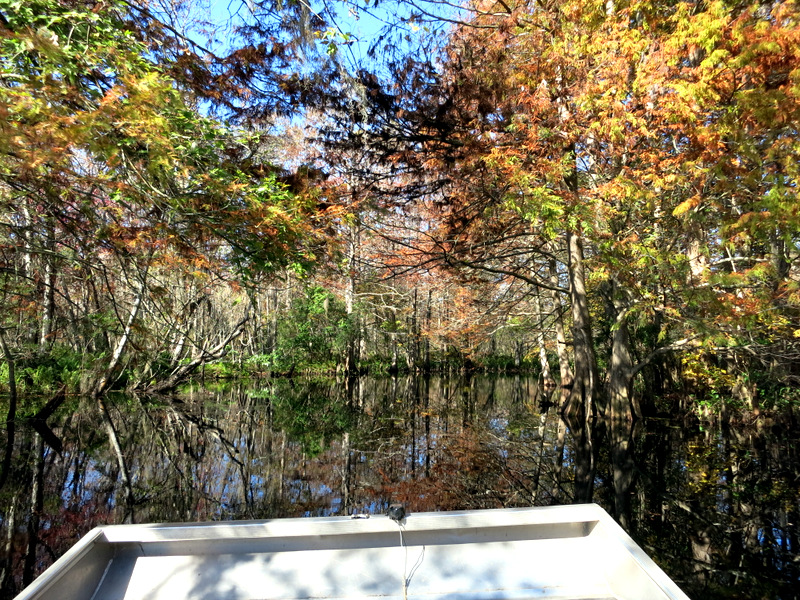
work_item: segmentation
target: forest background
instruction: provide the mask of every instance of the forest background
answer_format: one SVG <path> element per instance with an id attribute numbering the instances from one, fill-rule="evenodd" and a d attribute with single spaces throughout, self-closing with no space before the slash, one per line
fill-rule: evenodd
<path id="1" fill-rule="evenodd" d="M 634 0 L 493 2 L 375 2 L 233 1 L 222 11 L 197 0 L 0 0 L 0 340 L 7 415 L 34 414 L 57 391 L 101 396 L 113 388 L 166 393 L 196 374 L 227 376 L 332 371 L 340 373 L 461 370 L 536 371 L 566 409 L 623 421 L 688 404 L 692 410 L 742 414 L 797 405 L 800 371 L 798 148 L 800 30 L 796 2 Z M 358 17 L 386 25 L 358 38 Z"/>

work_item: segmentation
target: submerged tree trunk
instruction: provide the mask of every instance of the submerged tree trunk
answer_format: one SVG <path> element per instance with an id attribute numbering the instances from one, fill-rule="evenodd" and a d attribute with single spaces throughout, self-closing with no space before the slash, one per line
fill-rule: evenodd
<path id="1" fill-rule="evenodd" d="M 631 496 L 635 475 L 635 463 L 633 453 L 633 432 L 634 424 L 630 422 L 623 422 L 616 420 L 612 420 L 610 429 L 611 443 L 611 458 L 613 477 L 615 517 L 624 528 L 628 529 L 631 524 Z"/>
<path id="2" fill-rule="evenodd" d="M 4 517 L 6 529 L 6 536 L 3 542 L 2 558 L 0 560 L 0 590 L 6 589 L 10 589 L 10 583 L 13 572 L 14 558 L 15 539 L 17 527 L 17 512 L 18 492 L 11 497 L 9 504 L 9 508 Z"/>
<path id="3" fill-rule="evenodd" d="M 608 415 L 610 419 L 610 451 L 613 477 L 615 517 L 623 527 L 628 528 L 630 524 L 630 492 L 633 484 L 635 467 L 632 446 L 632 436 L 633 416 L 642 417 L 638 404 L 634 410 L 632 387 L 634 371 L 630 337 L 627 322 L 628 308 L 614 298 L 613 307 L 616 314 L 612 342 L 612 348 L 608 376 L 608 386 L 607 393 L 609 405 Z"/>
<path id="4" fill-rule="evenodd" d="M 120 444 L 118 435 L 106 405 L 102 398 L 97 398 L 98 406 L 109 440 L 117 460 L 125 492 L 126 515 L 124 521 L 130 523 L 134 520 L 133 510 L 135 501 L 130 473 Z"/>
<path id="5" fill-rule="evenodd" d="M 593 433 L 593 424 L 592 420 L 573 418 L 573 415 L 565 414 L 563 417 L 567 426 L 570 430 L 574 440 L 572 461 L 574 465 L 574 474 L 573 503 L 587 503 L 593 501 L 594 483 L 596 469 Z"/>
<path id="6" fill-rule="evenodd" d="M 34 433 L 35 445 L 35 458 L 32 467 L 30 516 L 27 527 L 27 547 L 23 567 L 23 585 L 27 586 L 32 582 L 35 576 L 36 558 L 39 543 L 40 517 L 42 513 L 44 498 L 44 439 L 39 435 Z"/>

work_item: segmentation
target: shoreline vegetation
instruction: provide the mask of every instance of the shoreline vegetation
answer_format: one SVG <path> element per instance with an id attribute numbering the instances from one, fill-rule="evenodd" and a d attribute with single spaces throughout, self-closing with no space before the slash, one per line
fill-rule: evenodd
<path id="1" fill-rule="evenodd" d="M 467 380 L 475 376 L 517 376 L 532 377 L 538 382 L 536 397 L 543 406 L 555 405 L 564 410 L 568 408 L 570 385 L 563 386 L 554 377 L 545 378 L 538 351 L 521 354 L 494 354 L 478 351 L 466 356 L 451 348 L 444 350 L 428 348 L 426 360 L 405 356 L 404 351 L 408 344 L 399 344 L 401 352 L 369 357 L 356 364 L 353 372 L 344 372 L 344 342 L 331 335 L 326 341 L 320 338 L 309 344 L 305 338 L 280 338 L 278 349 L 268 354 L 245 355 L 240 349 L 228 347 L 223 357 L 200 362 L 177 378 L 164 367 L 159 372 L 152 362 L 145 365 L 152 378 L 148 381 L 129 363 L 104 393 L 119 392 L 149 395 L 179 395 L 186 386 L 231 382 L 253 382 L 283 379 L 335 378 L 341 381 L 363 377 L 407 377 L 424 379 L 433 376 L 463 377 Z M 83 370 L 87 364 L 102 363 L 102 357 L 90 357 L 54 347 L 52 354 L 44 357 L 33 349 L 28 355 L 0 364 L 0 389 L 5 397 L 0 403 L 0 410 L 7 410 L 9 424 L 19 417 L 45 421 L 63 402 L 65 397 L 91 396 L 91 388 L 85 388 L 85 382 L 94 380 L 92 375 Z M 800 392 L 791 387 L 774 388 L 770 395 L 754 385 L 742 386 L 738 379 L 728 378 L 735 383 L 726 387 L 685 377 L 679 363 L 674 372 L 676 379 L 663 388 L 663 393 L 647 401 L 638 400 L 645 409 L 643 417 L 665 416 L 665 406 L 672 405 L 676 414 L 692 414 L 704 420 L 742 422 L 768 415 L 793 414 L 800 405 Z M 648 392 L 643 382 L 634 387 L 633 394 L 640 396 Z M 388 336 L 384 344 L 390 348 L 396 341 Z M 549 363 L 558 363 L 554 353 L 547 357 Z M 329 333 L 337 328 L 327 324 L 322 327 Z M 326 358 L 338 353 L 340 358 Z M 497 348 L 497 342 L 486 346 Z"/>

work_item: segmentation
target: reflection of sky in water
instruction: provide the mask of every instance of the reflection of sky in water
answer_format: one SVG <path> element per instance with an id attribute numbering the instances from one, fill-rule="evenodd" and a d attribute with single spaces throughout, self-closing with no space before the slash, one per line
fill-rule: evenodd
<path id="1" fill-rule="evenodd" d="M 492 387 L 483 382 L 469 387 L 432 378 L 428 396 L 408 394 L 401 377 L 395 384 L 390 380 L 368 380 L 359 396 L 365 403 L 349 414 L 341 400 L 336 413 L 320 412 L 320 388 L 339 393 L 343 386 L 315 384 L 310 401 L 303 397 L 303 381 L 271 383 L 270 394 L 287 402 L 255 399 L 244 390 L 185 400 L 183 404 L 153 406 L 134 402 L 117 406 L 111 411 L 137 500 L 136 519 L 149 522 L 361 513 L 380 514 L 397 495 L 420 505 L 419 511 L 436 508 L 443 498 L 457 508 L 522 503 L 553 501 L 552 490 L 559 490 L 558 502 L 570 502 L 576 462 L 586 459 L 571 428 L 565 433 L 563 449 L 558 445 L 559 417 L 555 408 L 542 417 L 525 400 L 533 385 L 523 384 L 521 393 L 513 378 L 499 378 Z M 634 526 L 657 547 L 672 548 L 663 559 L 688 578 L 694 576 L 694 558 L 674 559 L 675 548 L 685 548 L 688 532 L 706 529 L 721 558 L 732 542 L 732 532 L 753 532 L 760 554 L 745 548 L 740 571 L 757 564 L 746 576 L 780 579 L 779 569 L 797 581 L 798 501 L 795 478 L 799 471 L 796 439 L 771 446 L 751 431 L 736 437 L 690 425 L 653 422 L 634 444 L 634 507 L 641 520 Z M 98 416 L 88 410 L 51 425 L 64 444 L 63 457 L 49 452 L 45 458 L 46 524 L 97 505 L 111 511 L 108 519 L 123 518 L 124 493 L 118 463 Z M 594 428 L 595 500 L 613 510 L 613 477 L 605 430 Z M 20 470 L 18 497 L 30 497 L 30 465 Z M 306 428 L 286 433 L 273 424 L 279 421 L 295 423 L 300 415 Z M 321 440 L 319 454 L 311 455 L 303 440 Z M 486 481 L 505 486 L 487 496 Z M 279 411 L 300 411 L 306 405 L 315 413 L 306 416 Z M 343 447 L 343 426 L 349 431 L 349 447 Z M 347 507 L 342 492 L 346 481 L 350 487 Z M 431 474 L 443 478 L 441 482 L 425 479 L 429 466 Z M 725 572 L 725 564 L 713 564 L 714 572 Z M 12 496 L 8 486 L 0 502 Z"/>
<path id="2" fill-rule="evenodd" d="M 507 433 L 508 422 L 508 418 L 493 418 L 489 420 L 489 427 L 497 433 L 503 434 Z"/>

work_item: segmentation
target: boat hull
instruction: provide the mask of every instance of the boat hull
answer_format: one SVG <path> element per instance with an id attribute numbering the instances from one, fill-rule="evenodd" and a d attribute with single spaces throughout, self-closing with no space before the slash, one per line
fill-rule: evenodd
<path id="1" fill-rule="evenodd" d="M 382 515 L 363 518 L 334 517 L 198 524 L 106 526 L 94 529 L 20 595 L 16 600 L 218 600 L 404 599 L 447 600 L 519 600 L 531 598 L 555 598 L 684 599 L 688 598 L 604 510 L 595 504 L 569 506 L 412 514 L 399 524 Z"/>

